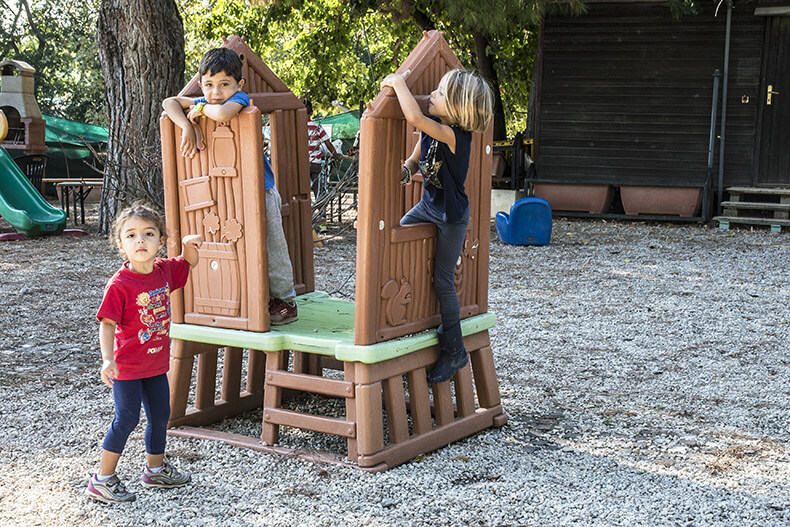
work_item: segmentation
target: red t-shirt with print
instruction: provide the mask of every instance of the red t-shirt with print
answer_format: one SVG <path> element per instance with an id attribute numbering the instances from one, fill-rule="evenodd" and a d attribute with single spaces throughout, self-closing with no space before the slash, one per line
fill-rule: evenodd
<path id="1" fill-rule="evenodd" d="M 182 256 L 170 259 L 155 259 L 153 270 L 150 274 L 138 274 L 128 269 L 126 262 L 107 283 L 102 303 L 96 316 L 100 320 L 106 318 L 117 322 L 114 343 L 114 357 L 119 371 L 118 380 L 128 380 L 145 378 L 167 373 L 169 366 L 169 329 L 171 317 L 170 293 L 184 286 L 188 277 L 190 265 Z"/>

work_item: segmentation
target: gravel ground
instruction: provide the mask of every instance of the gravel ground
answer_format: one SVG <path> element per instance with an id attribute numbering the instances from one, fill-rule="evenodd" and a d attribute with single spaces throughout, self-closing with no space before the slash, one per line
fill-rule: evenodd
<path id="1" fill-rule="evenodd" d="M 145 490 L 138 482 L 144 458 L 142 430 L 134 431 L 118 469 L 138 499 L 134 504 L 110 506 L 89 502 L 83 494 L 89 474 L 97 468 L 100 442 L 113 415 L 111 394 L 98 379 L 99 359 L 95 314 L 105 282 L 121 262 L 104 238 L 94 234 L 0 243 L 0 360 L 0 525 L 165 525 L 182 526 L 405 525 L 595 525 L 770 526 L 790 524 L 790 393 L 788 235 L 761 230 L 724 232 L 695 225 L 556 219 L 549 247 L 504 246 L 492 231 L 489 309 L 498 316 L 491 335 L 504 406 L 511 419 L 504 428 L 488 430 L 384 473 L 370 474 L 344 466 L 322 465 L 235 448 L 216 442 L 171 438 L 167 448 L 174 464 L 193 474 L 193 485 L 168 491 Z M 317 289 L 353 296 L 354 238 L 347 230 L 315 250 Z M 220 426 L 238 432 L 255 426 L 255 412 Z M 88 230 L 97 222 L 91 209 Z M 0 219 L 0 232 L 11 230 Z"/>

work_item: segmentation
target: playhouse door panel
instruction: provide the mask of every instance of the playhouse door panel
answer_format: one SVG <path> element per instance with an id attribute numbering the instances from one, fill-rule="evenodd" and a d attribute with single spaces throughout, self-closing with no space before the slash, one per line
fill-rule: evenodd
<path id="1" fill-rule="evenodd" d="M 186 323 L 255 331 L 268 331 L 268 296 L 265 211 L 262 156 L 253 154 L 262 150 L 260 113 L 254 108 L 247 108 L 228 123 L 220 125 L 209 119 L 200 119 L 199 126 L 207 147 L 191 159 L 182 158 L 178 149 L 179 129 L 171 124 L 163 127 L 163 172 L 165 180 L 166 210 L 169 235 L 177 239 L 188 234 L 200 234 L 204 240 L 198 265 L 191 271 L 189 280 L 183 291 L 183 305 L 178 297 L 174 306 L 174 321 L 182 316 Z M 173 256 L 177 247 L 168 245 L 169 254 Z"/>
<path id="2" fill-rule="evenodd" d="M 436 313 L 438 304 L 432 284 L 433 268 L 436 244 L 436 230 L 434 226 L 426 223 L 393 228 L 391 232 L 388 257 L 385 261 L 379 295 L 380 301 L 378 327 L 379 338 L 384 341 L 397 335 L 417 332 L 434 324 L 433 317 Z"/>
<path id="3" fill-rule="evenodd" d="M 200 260 L 194 271 L 195 280 L 193 280 L 194 312 L 202 314 L 212 314 L 236 317 L 241 315 L 241 285 L 239 263 L 239 259 L 233 244 L 227 243 L 205 242 L 200 251 Z"/>
<path id="4" fill-rule="evenodd" d="M 766 50 L 766 75 L 763 83 L 762 110 L 763 123 L 761 128 L 759 165 L 757 185 L 790 186 L 790 157 L 787 153 L 787 148 L 790 143 L 790 64 L 790 16 L 776 16 L 768 19 L 768 44 Z"/>

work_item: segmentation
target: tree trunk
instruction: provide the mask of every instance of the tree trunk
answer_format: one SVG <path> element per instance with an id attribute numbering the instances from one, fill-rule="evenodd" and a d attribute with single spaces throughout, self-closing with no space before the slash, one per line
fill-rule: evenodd
<path id="1" fill-rule="evenodd" d="M 161 206 L 163 201 L 159 128 L 159 118 L 162 111 L 161 102 L 165 97 L 176 94 L 182 88 L 185 56 L 183 24 L 174 0 L 102 0 L 97 25 L 97 41 L 105 85 L 106 99 L 109 117 L 109 137 L 99 227 L 101 232 L 108 232 L 111 223 L 118 211 L 136 199 L 143 199 Z"/>
<path id="2" fill-rule="evenodd" d="M 478 32 L 474 32 L 474 41 L 476 62 L 478 73 L 490 83 L 493 90 L 494 98 L 494 121 L 493 140 L 503 140 L 507 139 L 505 115 L 504 110 L 497 73 L 494 67 L 494 60 L 489 54 L 487 50 L 489 43 L 489 38 Z"/>

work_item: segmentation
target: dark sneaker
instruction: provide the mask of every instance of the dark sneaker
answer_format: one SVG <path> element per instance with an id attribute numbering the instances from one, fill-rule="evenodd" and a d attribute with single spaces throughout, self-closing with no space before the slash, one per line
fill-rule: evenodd
<path id="1" fill-rule="evenodd" d="M 271 325 L 281 325 L 289 323 L 298 319 L 297 312 L 297 307 L 295 303 L 290 303 L 277 299 L 271 299 L 269 305 L 270 321 Z"/>
<path id="2" fill-rule="evenodd" d="M 162 470 L 154 474 L 146 467 L 143 472 L 142 479 L 142 486 L 149 488 L 172 488 L 182 486 L 190 482 L 191 478 L 189 474 L 179 472 L 176 468 L 165 462 L 164 461 Z"/>
<path id="3" fill-rule="evenodd" d="M 97 481 L 95 477 L 91 477 L 86 490 L 86 494 L 93 499 L 105 503 L 118 503 L 135 501 L 136 495 L 128 491 L 120 480 L 117 475 L 113 475 L 105 481 Z"/>

